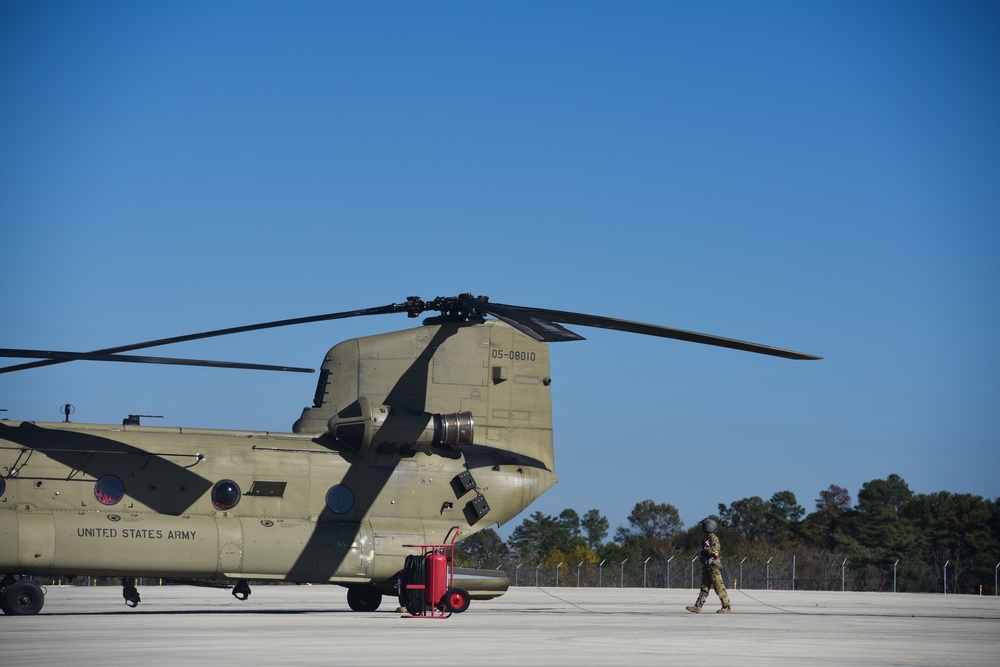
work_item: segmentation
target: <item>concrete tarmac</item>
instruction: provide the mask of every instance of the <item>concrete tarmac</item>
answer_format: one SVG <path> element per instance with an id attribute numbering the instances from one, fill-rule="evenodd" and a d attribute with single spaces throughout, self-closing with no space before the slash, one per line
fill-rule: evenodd
<path id="1" fill-rule="evenodd" d="M 733 614 L 714 614 L 719 602 L 712 594 L 703 614 L 685 612 L 698 593 L 691 589 L 541 588 L 517 587 L 493 601 L 473 601 L 468 611 L 443 620 L 406 617 L 396 611 L 396 600 L 387 597 L 376 613 L 350 612 L 343 588 L 332 586 L 255 586 L 249 600 L 239 602 L 224 590 L 171 586 L 142 586 L 142 602 L 135 610 L 125 606 L 118 587 L 49 587 L 41 614 L 24 617 L 0 616 L 0 666 L 176 665 L 442 665 L 509 666 L 719 664 L 747 666 L 760 665 L 981 667 L 1000 665 L 1000 598 L 987 596 L 834 592 L 730 591 Z"/>

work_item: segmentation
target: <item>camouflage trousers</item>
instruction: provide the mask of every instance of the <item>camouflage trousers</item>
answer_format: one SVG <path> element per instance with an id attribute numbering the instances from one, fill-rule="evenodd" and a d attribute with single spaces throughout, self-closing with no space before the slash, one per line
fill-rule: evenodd
<path id="1" fill-rule="evenodd" d="M 703 566 L 702 578 L 699 596 L 696 605 L 700 607 L 704 604 L 708 597 L 710 590 L 714 589 L 721 601 L 723 607 L 730 607 L 730 601 L 723 580 L 721 567 Z"/>

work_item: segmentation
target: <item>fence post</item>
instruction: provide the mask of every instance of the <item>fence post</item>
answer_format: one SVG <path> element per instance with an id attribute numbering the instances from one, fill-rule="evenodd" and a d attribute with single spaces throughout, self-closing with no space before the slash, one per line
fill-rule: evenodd
<path id="1" fill-rule="evenodd" d="M 766 565 L 766 590 L 770 590 L 769 575 L 769 565 L 772 559 L 773 559 L 773 555 L 767 560 Z"/>
<path id="2" fill-rule="evenodd" d="M 842 563 L 842 592 L 846 591 L 845 590 L 845 572 L 847 559 L 846 557 Z"/>
<path id="3" fill-rule="evenodd" d="M 559 585 L 559 571 L 564 562 L 560 562 L 556 567 L 556 586 L 558 589 Z"/>
<path id="4" fill-rule="evenodd" d="M 998 594 L 998 578 L 997 571 L 998 573 L 998 568 L 1000 568 L 1000 563 L 999 561 L 995 567 L 995 588 L 994 586 L 995 596 L 999 595 Z"/>
<path id="5" fill-rule="evenodd" d="M 626 559 L 622 561 L 621 565 L 620 584 L 620 588 L 623 588 L 623 575 L 625 561 L 626 563 L 628 559 L 627 557 Z"/>
<path id="6" fill-rule="evenodd" d="M 740 562 L 739 567 L 739 589 L 745 589 L 743 578 L 743 564 L 748 557 L 744 557 Z"/>
<path id="7" fill-rule="evenodd" d="M 692 559 L 691 564 L 691 575 L 690 579 L 691 583 L 691 588 L 694 588 L 694 564 L 697 559 L 698 561 L 698 555 L 697 555 Z"/>
<path id="8" fill-rule="evenodd" d="M 581 567 L 584 561 L 580 561 L 578 564 L 577 571 L 577 587 L 579 588 L 581 584 L 581 580 L 580 575 Z"/>
<path id="9" fill-rule="evenodd" d="M 542 563 L 538 563 L 540 564 L 535 568 L 535 587 L 537 588 L 539 584 L 539 569 L 542 565 Z"/>
<path id="10" fill-rule="evenodd" d="M 643 566 L 643 588 L 645 589 L 647 586 L 647 564 L 651 557 L 651 556 L 644 561 Z"/>
<path id="11" fill-rule="evenodd" d="M 603 559 L 599 565 L 599 587 L 602 587 L 603 566 L 607 559 Z"/>
<path id="12" fill-rule="evenodd" d="M 519 571 L 520 567 L 524 564 L 519 564 L 516 566 L 515 573 L 515 586 L 519 586 Z"/>
<path id="13" fill-rule="evenodd" d="M 943 590 L 944 594 L 947 594 L 947 570 L 950 559 L 944 563 Z"/>
<path id="14" fill-rule="evenodd" d="M 666 565 L 666 588 L 669 589 L 670 587 L 670 565 L 676 554 L 674 554 L 667 560 Z M 998 567 L 1000 567 L 1000 563 L 998 563 Z"/>
<path id="15" fill-rule="evenodd" d="M 898 558 L 893 565 L 893 592 L 896 593 L 897 591 L 897 567 L 899 562 Z"/>
<path id="16" fill-rule="evenodd" d="M 791 581 L 792 591 L 795 591 L 796 569 L 796 556 L 797 555 L 793 554 L 792 561 L 792 577 Z"/>

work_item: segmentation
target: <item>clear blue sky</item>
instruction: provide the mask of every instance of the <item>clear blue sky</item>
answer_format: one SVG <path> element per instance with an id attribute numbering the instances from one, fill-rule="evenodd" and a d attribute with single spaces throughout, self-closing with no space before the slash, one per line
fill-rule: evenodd
<path id="1" fill-rule="evenodd" d="M 732 500 L 790 489 L 807 510 L 831 483 L 856 493 L 863 482 L 897 473 L 917 492 L 948 491 L 1000 496 L 1000 261 L 1000 5 L 994 2 L 294 2 L 59 2 L 0 1 L 0 346 L 84 350 L 184 333 L 469 291 L 500 301 L 645 321 L 791 348 L 827 357 L 804 363 L 611 332 L 580 330 L 589 340 L 553 348 L 558 484 L 529 510 L 600 509 L 616 527 L 643 498 L 674 504 L 687 526 Z M 0 377 L 0 405 L 11 419 L 58 420 L 60 404 L 73 403 L 75 421 L 118 422 L 129 412 L 165 415 L 162 424 L 286 431 L 311 400 L 316 376 L 78 362 Z M 164 348 L 162 354 L 318 367 L 327 348 L 338 340 L 414 324 L 399 316 L 300 327 Z"/>

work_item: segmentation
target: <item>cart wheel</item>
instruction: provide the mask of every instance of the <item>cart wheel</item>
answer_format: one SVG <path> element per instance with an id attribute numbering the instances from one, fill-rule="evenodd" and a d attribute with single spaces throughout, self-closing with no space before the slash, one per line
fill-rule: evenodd
<path id="1" fill-rule="evenodd" d="M 452 587 L 447 590 L 443 600 L 445 608 L 450 612 L 455 613 L 460 613 L 465 611 L 470 606 L 470 597 L 468 591 L 460 587 Z"/>

